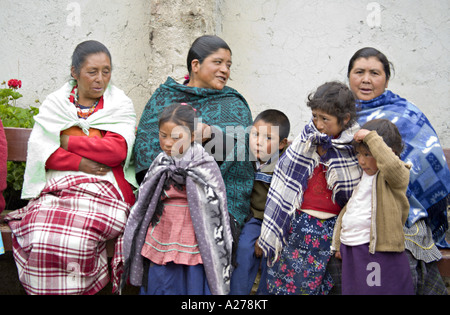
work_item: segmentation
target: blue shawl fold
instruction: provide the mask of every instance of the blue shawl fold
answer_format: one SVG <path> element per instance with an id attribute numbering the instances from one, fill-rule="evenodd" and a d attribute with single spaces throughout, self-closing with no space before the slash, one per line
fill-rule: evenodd
<path id="1" fill-rule="evenodd" d="M 333 139 L 325 134 L 319 132 L 311 121 L 288 148 L 285 153 L 280 159 L 275 169 L 267 198 L 261 233 L 258 243 L 268 260 L 268 265 L 271 266 L 276 261 L 283 246 L 287 243 L 292 219 L 296 210 L 301 208 L 303 200 L 303 194 L 307 188 L 308 182 L 312 175 L 315 168 L 321 163 L 327 167 L 326 176 L 328 188 L 333 191 L 332 200 L 342 207 L 346 204 L 356 186 L 360 182 L 361 171 L 351 143 L 355 132 L 359 129 L 359 125 L 355 123 L 352 127 L 343 131 L 337 139 Z M 319 156 L 316 151 L 319 145 L 328 150 L 325 155 Z"/>
<path id="2" fill-rule="evenodd" d="M 155 159 L 148 171 L 139 189 L 137 200 L 130 213 L 123 237 L 124 241 L 123 247 L 125 260 L 122 286 L 128 278 L 133 286 L 141 286 L 145 277 L 144 258 L 141 253 L 150 223 L 158 207 L 165 185 L 171 182 L 177 186 L 185 186 L 189 208 L 205 271 L 211 293 L 215 295 L 225 295 L 229 293 L 230 277 L 232 270 L 232 251 L 233 241 L 228 213 L 225 186 L 216 162 L 199 144 L 194 143 L 182 158 L 174 158 L 162 153 Z"/>
<path id="3" fill-rule="evenodd" d="M 187 103 L 197 110 L 197 114 L 203 123 L 216 127 L 226 134 L 226 127 L 237 127 L 244 131 L 252 124 L 252 117 L 248 104 L 242 95 L 230 87 L 226 87 L 222 90 L 218 90 L 189 87 L 178 83 L 170 77 L 154 93 L 145 108 L 138 127 L 135 147 L 136 173 L 147 170 L 152 162 L 161 151 L 159 141 L 158 118 L 164 108 L 174 103 Z M 224 161 L 220 163 L 220 170 L 226 186 L 229 212 L 239 225 L 243 224 L 249 213 L 251 191 L 253 187 L 254 171 L 251 162 L 247 160 L 238 159 L 238 155 L 243 152 L 248 152 L 247 143 L 238 139 L 240 135 L 231 135 L 235 140 L 235 147 Z"/>
<path id="4" fill-rule="evenodd" d="M 358 123 L 362 126 L 368 121 L 381 118 L 388 119 L 397 125 L 405 145 L 405 149 L 401 156 L 402 160 L 412 164 L 410 175 L 410 182 L 407 193 L 410 204 L 410 212 L 406 225 L 409 229 L 419 220 L 425 218 L 433 233 L 433 238 L 438 245 L 448 246 L 445 241 L 445 233 L 448 228 L 447 209 L 446 198 L 450 191 L 450 174 L 438 136 L 426 116 L 415 106 L 414 104 L 388 90 L 380 96 L 371 101 L 358 101 Z"/>

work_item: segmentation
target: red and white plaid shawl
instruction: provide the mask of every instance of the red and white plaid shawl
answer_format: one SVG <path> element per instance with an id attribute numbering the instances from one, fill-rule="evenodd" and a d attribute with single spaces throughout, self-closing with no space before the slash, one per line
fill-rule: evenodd
<path id="1" fill-rule="evenodd" d="M 114 256 L 112 262 L 112 272 L 113 292 L 117 290 L 123 262 L 122 246 L 123 242 L 122 236 L 129 212 L 129 205 L 122 201 L 118 191 L 111 183 L 86 176 L 66 176 L 56 181 L 51 180 L 38 198 L 31 201 L 27 206 L 12 213 L 6 217 L 13 232 L 13 250 L 20 280 L 28 294 L 94 294 L 101 290 L 109 281 L 106 245 L 106 241 L 117 238 Z"/>

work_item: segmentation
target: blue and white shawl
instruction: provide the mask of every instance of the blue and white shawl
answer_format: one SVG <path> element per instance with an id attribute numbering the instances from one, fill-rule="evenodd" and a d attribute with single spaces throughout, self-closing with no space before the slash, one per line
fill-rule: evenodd
<path id="1" fill-rule="evenodd" d="M 286 152 L 280 159 L 275 169 L 268 194 L 261 233 L 258 243 L 268 260 L 268 266 L 272 265 L 276 261 L 283 246 L 287 243 L 291 221 L 296 210 L 301 207 L 303 200 L 303 194 L 306 188 L 315 168 L 321 163 L 326 167 L 326 178 L 329 189 L 333 191 L 332 200 L 342 207 L 346 204 L 351 195 L 353 190 L 360 181 L 361 171 L 351 143 L 354 135 L 359 129 L 359 125 L 355 123 L 352 127 L 343 131 L 339 137 L 335 139 L 319 132 L 311 121 L 289 147 Z M 328 151 L 321 158 L 316 151 L 319 145 Z"/>
<path id="2" fill-rule="evenodd" d="M 410 212 L 406 225 L 409 229 L 417 221 L 425 218 L 433 233 L 433 238 L 438 245 L 447 246 L 444 240 L 446 231 L 448 227 L 446 198 L 450 191 L 450 174 L 440 142 L 436 133 L 426 116 L 412 103 L 388 90 L 380 96 L 370 101 L 359 101 L 358 108 L 358 122 L 361 126 L 370 120 L 382 118 L 390 120 L 398 127 L 405 145 L 405 149 L 401 156 L 402 160 L 412 164 L 410 175 L 410 182 L 407 193 L 410 204 Z"/>

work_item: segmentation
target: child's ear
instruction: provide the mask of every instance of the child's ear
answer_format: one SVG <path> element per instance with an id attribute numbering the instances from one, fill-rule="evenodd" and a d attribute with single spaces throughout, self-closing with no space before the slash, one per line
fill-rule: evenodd
<path id="1" fill-rule="evenodd" d="M 285 138 L 280 142 L 279 146 L 279 150 L 280 150 L 284 149 L 287 145 L 288 144 L 288 140 L 289 139 Z"/>
<path id="2" fill-rule="evenodd" d="M 343 121 L 343 126 L 346 127 L 350 120 L 351 116 L 349 113 L 347 113 Z"/>

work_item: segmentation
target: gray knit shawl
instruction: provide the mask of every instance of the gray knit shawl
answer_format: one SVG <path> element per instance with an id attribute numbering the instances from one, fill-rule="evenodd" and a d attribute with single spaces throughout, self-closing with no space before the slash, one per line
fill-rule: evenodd
<path id="1" fill-rule="evenodd" d="M 178 183 L 186 186 L 188 203 L 193 224 L 211 293 L 215 295 L 225 295 L 229 293 L 232 255 L 232 237 L 228 212 L 225 186 L 219 169 L 213 157 L 208 154 L 201 145 L 194 143 L 181 158 L 174 158 L 162 153 L 157 157 L 150 167 L 139 189 L 137 201 L 131 210 L 124 234 L 124 254 L 125 258 L 124 273 L 122 278 L 124 283 L 129 277 L 130 283 L 135 286 L 141 286 L 144 278 L 144 258 L 141 254 L 149 225 L 154 213 L 165 182 L 168 177 Z M 180 177 L 180 172 L 186 175 Z"/>

